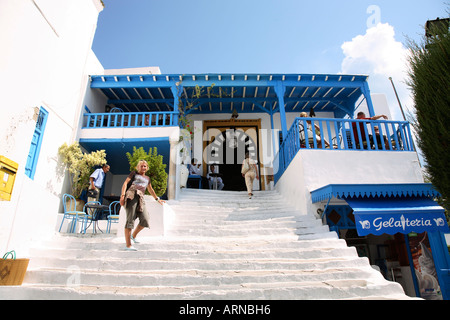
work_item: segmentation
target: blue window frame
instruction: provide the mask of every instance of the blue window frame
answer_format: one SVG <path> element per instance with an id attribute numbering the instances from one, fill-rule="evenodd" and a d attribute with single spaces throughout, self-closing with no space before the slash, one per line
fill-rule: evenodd
<path id="1" fill-rule="evenodd" d="M 34 179 L 41 146 L 43 138 L 45 128 L 48 116 L 48 111 L 41 107 L 40 110 L 35 129 L 32 139 L 25 169 L 25 173 L 29 178 Z"/>

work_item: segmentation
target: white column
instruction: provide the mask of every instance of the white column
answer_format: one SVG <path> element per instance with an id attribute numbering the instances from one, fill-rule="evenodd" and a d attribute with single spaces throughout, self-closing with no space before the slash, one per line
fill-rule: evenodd
<path id="1" fill-rule="evenodd" d="M 169 140 L 170 146 L 170 157 L 169 166 L 168 197 L 169 200 L 177 198 L 176 197 L 176 171 L 178 152 L 178 141 L 174 140 Z"/>

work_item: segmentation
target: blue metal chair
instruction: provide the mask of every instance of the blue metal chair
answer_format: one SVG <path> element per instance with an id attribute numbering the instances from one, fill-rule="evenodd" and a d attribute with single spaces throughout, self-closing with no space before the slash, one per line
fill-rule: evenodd
<path id="1" fill-rule="evenodd" d="M 76 229 L 76 225 L 78 221 L 84 221 L 86 214 L 84 211 L 77 211 L 76 208 L 76 201 L 74 197 L 72 195 L 68 194 L 64 194 L 63 197 L 64 215 L 60 226 L 59 231 L 60 232 L 65 219 L 67 219 L 72 220 L 72 224 L 71 228 L 69 232 L 73 233 Z"/>
<path id="2" fill-rule="evenodd" d="M 121 208 L 120 201 L 114 201 L 110 203 L 109 208 L 109 212 L 107 224 L 107 228 L 106 233 L 110 233 L 111 227 L 111 223 L 118 223 L 119 221 L 119 213 Z"/>
<path id="3" fill-rule="evenodd" d="M 189 182 L 196 181 L 198 181 L 198 189 L 202 189 L 202 177 L 201 175 L 197 175 L 189 174 L 188 178 L 188 182 L 187 185 L 189 185 Z M 190 167 L 190 164 L 187 165 L 188 171 Z"/>

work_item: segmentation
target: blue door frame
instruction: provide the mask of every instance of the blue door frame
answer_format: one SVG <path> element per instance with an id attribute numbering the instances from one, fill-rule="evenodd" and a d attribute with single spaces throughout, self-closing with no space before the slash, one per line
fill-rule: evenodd
<path id="1" fill-rule="evenodd" d="M 444 300 L 450 300 L 450 256 L 449 251 L 445 237 L 444 232 L 433 232 L 428 234 L 428 236 L 430 241 L 430 245 L 434 261 L 440 287 L 442 294 Z"/>

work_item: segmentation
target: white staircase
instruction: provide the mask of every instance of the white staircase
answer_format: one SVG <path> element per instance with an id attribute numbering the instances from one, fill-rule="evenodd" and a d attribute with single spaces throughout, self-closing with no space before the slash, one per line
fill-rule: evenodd
<path id="1" fill-rule="evenodd" d="M 308 215 L 301 215 L 285 204 L 283 198 L 275 192 L 255 192 L 253 199 L 249 200 L 245 192 L 236 192 L 184 189 L 178 201 L 168 201 L 177 216 L 167 236 L 140 238 L 141 243 L 135 245 L 137 252 L 124 251 L 124 239 L 109 235 L 56 235 L 52 240 L 32 249 L 29 267 L 23 285 L 19 287 L 0 287 L 0 299 L 249 299 L 408 299 L 399 284 L 386 281 L 380 273 L 371 268 L 367 259 L 358 257 L 354 248 L 348 246 L 318 220 Z"/>

